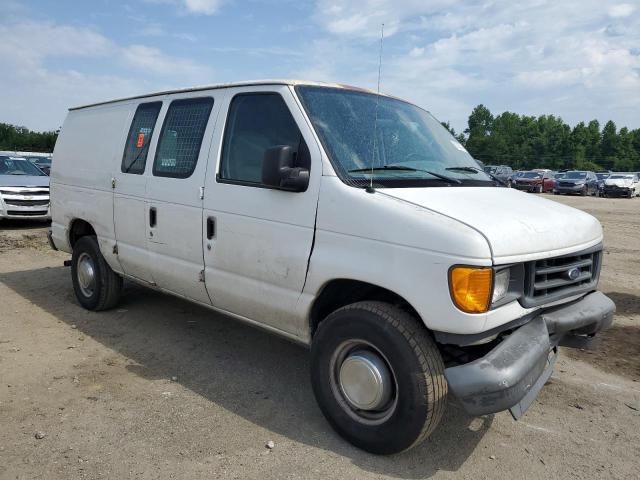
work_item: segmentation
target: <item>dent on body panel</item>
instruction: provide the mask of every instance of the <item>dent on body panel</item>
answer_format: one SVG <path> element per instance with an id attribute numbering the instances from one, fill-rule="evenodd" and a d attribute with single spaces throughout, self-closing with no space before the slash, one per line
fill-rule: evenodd
<path id="1" fill-rule="evenodd" d="M 247 229 L 242 229 L 242 224 L 229 225 L 231 219 L 227 218 L 228 222 L 222 222 L 219 238 L 224 238 L 224 241 L 237 245 L 243 245 L 247 248 L 237 249 L 238 256 L 227 259 L 221 259 L 227 270 L 244 272 L 251 271 L 255 272 L 255 280 L 282 284 L 279 280 L 286 280 L 289 276 L 291 259 L 281 255 L 274 255 L 273 252 L 280 252 L 282 239 L 261 235 L 259 230 Z M 246 268 L 247 265 L 254 268 Z"/>

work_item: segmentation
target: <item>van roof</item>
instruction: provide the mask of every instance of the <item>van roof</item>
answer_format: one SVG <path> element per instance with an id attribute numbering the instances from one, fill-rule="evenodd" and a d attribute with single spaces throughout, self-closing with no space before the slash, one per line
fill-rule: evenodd
<path id="1" fill-rule="evenodd" d="M 69 110 L 77 110 L 96 106 L 109 104 L 118 102 L 171 94 L 228 88 L 243 86 L 274 85 L 306 85 L 319 86 L 331 88 L 340 88 L 371 93 L 376 94 L 377 92 L 369 89 L 343 84 L 328 83 L 322 82 L 301 80 L 289 79 L 265 79 L 263 80 L 258 80 L 228 83 L 213 84 L 161 91 L 147 94 L 138 95 L 88 104 L 70 108 Z"/>

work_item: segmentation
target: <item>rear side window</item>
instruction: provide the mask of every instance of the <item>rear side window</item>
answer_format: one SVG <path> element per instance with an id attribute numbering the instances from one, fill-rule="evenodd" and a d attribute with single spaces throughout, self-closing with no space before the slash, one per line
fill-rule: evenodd
<path id="1" fill-rule="evenodd" d="M 129 132 L 122 160 L 121 170 L 123 173 L 140 174 L 144 173 L 149 146 L 157 118 L 163 102 L 153 102 L 139 105 L 135 113 Z"/>
<path id="2" fill-rule="evenodd" d="M 289 110 L 281 96 L 275 93 L 257 93 L 255 94 L 240 94 L 234 97 L 229 108 L 228 120 L 225 131 L 219 179 L 224 179 L 237 182 L 246 183 L 260 184 L 262 180 L 262 164 L 265 151 L 271 147 L 282 145 L 289 145 L 298 150 L 302 140 L 301 134 Z"/>
<path id="3" fill-rule="evenodd" d="M 196 166 L 204 134 L 214 101 L 211 97 L 175 100 L 169 106 L 160 135 L 153 168 L 154 176 L 181 178 L 187 178 L 192 174 Z"/>

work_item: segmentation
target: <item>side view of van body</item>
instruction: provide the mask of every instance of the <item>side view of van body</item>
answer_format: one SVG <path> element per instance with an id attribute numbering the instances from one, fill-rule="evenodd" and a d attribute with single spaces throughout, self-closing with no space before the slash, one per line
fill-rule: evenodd
<path id="1" fill-rule="evenodd" d="M 78 301 L 89 310 L 104 310 L 118 304 L 124 278 L 175 295 L 310 346 L 312 384 L 319 406 L 333 427 L 356 446 L 375 453 L 394 453 L 416 446 L 437 427 L 451 392 L 470 414 L 481 415 L 509 409 L 516 419 L 523 415 L 551 374 L 559 344 L 569 336 L 590 337 L 611 324 L 615 305 L 596 289 L 602 260 L 602 228 L 591 215 L 496 183 L 430 113 L 402 100 L 351 87 L 294 81 L 263 81 L 171 91 L 70 109 L 55 147 L 51 180 L 52 246 L 72 255 L 72 281 Z"/>

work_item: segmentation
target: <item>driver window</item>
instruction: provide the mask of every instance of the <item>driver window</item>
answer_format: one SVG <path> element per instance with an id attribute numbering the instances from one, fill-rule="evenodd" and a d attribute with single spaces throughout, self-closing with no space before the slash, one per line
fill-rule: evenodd
<path id="1" fill-rule="evenodd" d="M 276 93 L 255 93 L 253 94 L 239 94 L 234 97 L 229 108 L 227 123 L 225 130 L 219 179 L 245 183 L 260 184 L 262 180 L 262 164 L 265 151 L 269 148 L 281 145 L 289 145 L 298 151 L 302 141 L 301 134 L 289 110 L 281 96 Z"/>

